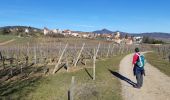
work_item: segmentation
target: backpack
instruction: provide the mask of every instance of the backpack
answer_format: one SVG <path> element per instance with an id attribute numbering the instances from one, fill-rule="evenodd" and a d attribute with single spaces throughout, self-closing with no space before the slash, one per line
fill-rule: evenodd
<path id="1" fill-rule="evenodd" d="M 145 62 L 145 58 L 144 55 L 140 55 L 136 53 L 136 55 L 140 56 L 139 57 L 136 64 L 137 64 L 138 67 L 143 68 L 144 68 L 146 60 Z"/>

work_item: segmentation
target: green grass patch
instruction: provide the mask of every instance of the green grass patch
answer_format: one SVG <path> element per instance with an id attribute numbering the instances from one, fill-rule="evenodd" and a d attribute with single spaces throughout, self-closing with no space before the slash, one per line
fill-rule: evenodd
<path id="1" fill-rule="evenodd" d="M 169 76 L 170 76 L 170 62 L 167 62 L 169 61 L 161 58 L 163 57 L 160 57 L 157 53 L 153 52 L 152 52 L 145 54 L 146 58 L 146 59 L 149 63 L 157 68 L 162 72 Z"/>
<path id="2" fill-rule="evenodd" d="M 8 45 L 15 45 L 18 44 L 16 45 L 21 44 L 27 44 L 28 42 L 33 43 L 35 43 L 37 39 L 36 37 L 20 37 L 12 35 L 0 35 L 0 43 L 2 43 L 13 39 L 16 40 L 7 44 Z"/>
<path id="3" fill-rule="evenodd" d="M 70 73 L 64 72 L 59 72 L 54 75 L 52 75 L 45 77 L 39 79 L 30 83 L 26 86 L 22 86 L 23 84 L 17 86 L 22 88 L 17 88 L 17 91 L 13 92 L 9 94 L 3 96 L 10 96 L 10 98 L 19 100 L 67 100 L 68 98 L 68 91 L 70 87 L 71 81 L 71 77 L 75 75 L 75 82 L 74 99 L 77 100 L 120 100 L 122 99 L 121 92 L 121 84 L 119 80 L 111 74 L 109 70 L 116 71 L 118 72 L 120 60 L 126 55 L 121 55 L 123 56 L 115 56 L 115 57 L 103 60 L 98 60 L 96 64 L 96 78 L 95 82 L 90 76 L 94 76 L 92 74 L 92 68 L 83 69 L 76 72 L 68 72 Z M 13 84 L 13 88 L 17 87 Z"/>
<path id="4" fill-rule="evenodd" d="M 0 43 L 11 40 L 12 39 L 16 38 L 16 36 L 10 35 L 0 35 Z"/>

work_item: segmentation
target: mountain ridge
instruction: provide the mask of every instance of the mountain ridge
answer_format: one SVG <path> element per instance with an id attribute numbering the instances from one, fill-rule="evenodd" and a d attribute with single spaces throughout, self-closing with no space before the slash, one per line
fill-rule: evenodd
<path id="1" fill-rule="evenodd" d="M 117 31 L 111 31 L 107 29 L 103 29 L 101 30 L 93 31 L 93 33 L 104 34 L 113 34 L 117 32 L 118 32 L 123 36 L 127 35 L 126 34 L 130 36 L 146 36 L 154 38 L 161 38 L 170 39 L 170 33 L 158 32 L 150 32 L 136 33 L 132 33 Z"/>

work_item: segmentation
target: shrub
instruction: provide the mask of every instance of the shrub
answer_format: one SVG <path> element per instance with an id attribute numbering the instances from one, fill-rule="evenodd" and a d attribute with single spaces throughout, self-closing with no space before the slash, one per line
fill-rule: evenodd
<path id="1" fill-rule="evenodd" d="M 144 36 L 143 39 L 143 43 L 154 44 L 164 44 L 165 42 L 161 40 L 157 40 L 153 38 L 147 37 L 149 36 Z"/>

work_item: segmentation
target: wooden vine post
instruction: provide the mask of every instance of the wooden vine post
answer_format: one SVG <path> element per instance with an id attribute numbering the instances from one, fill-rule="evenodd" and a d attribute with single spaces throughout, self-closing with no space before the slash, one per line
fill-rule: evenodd
<path id="1" fill-rule="evenodd" d="M 68 45 L 67 43 L 61 55 L 60 56 L 60 57 L 57 64 L 56 65 L 53 71 L 53 74 L 55 74 L 56 70 L 57 70 L 59 65 L 61 62 L 62 56 L 63 58 L 64 52 L 65 52 Z"/>
<path id="2" fill-rule="evenodd" d="M 85 44 L 84 42 L 83 45 L 80 51 L 76 60 L 74 64 L 74 67 L 76 67 L 80 57 L 84 48 Z"/>
<path id="3" fill-rule="evenodd" d="M 37 58 L 36 51 L 36 47 L 34 47 L 34 64 L 37 64 Z"/>
<path id="4" fill-rule="evenodd" d="M 95 50 L 94 48 L 94 52 L 93 61 L 93 80 L 95 80 L 95 75 L 96 69 L 95 71 L 96 65 L 96 59 Z"/>
<path id="5" fill-rule="evenodd" d="M 94 50 L 93 63 L 93 80 L 95 80 L 96 67 L 96 58 L 100 47 L 100 43 L 99 42 L 96 52 L 94 48 Z"/>
<path id="6" fill-rule="evenodd" d="M 69 100 L 74 100 L 74 94 L 75 82 L 75 78 L 76 77 L 72 76 L 70 89 L 69 90 Z"/>
<path id="7" fill-rule="evenodd" d="M 109 45 L 107 54 L 107 58 L 109 56 L 110 48 L 110 43 Z"/>

